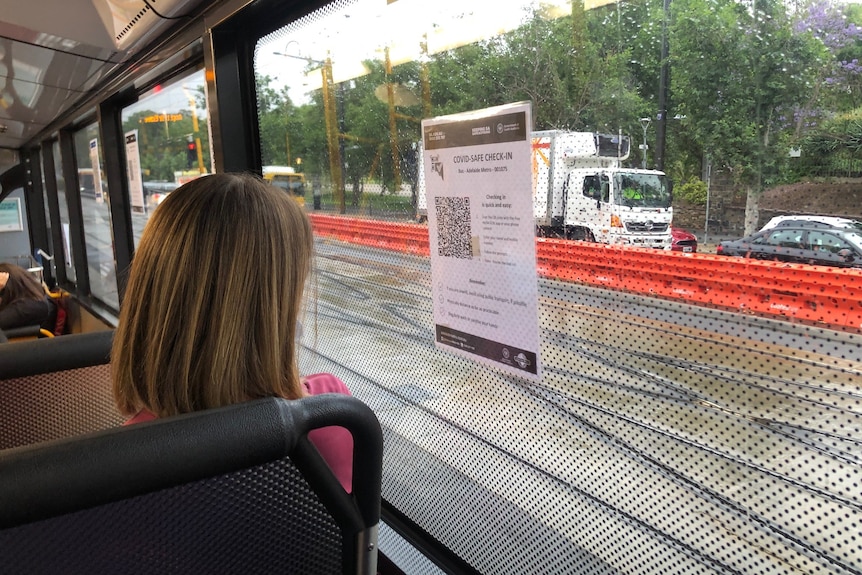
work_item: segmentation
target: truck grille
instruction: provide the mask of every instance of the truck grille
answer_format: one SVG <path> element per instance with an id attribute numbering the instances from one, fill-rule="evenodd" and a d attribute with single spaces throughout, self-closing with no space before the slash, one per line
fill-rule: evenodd
<path id="1" fill-rule="evenodd" d="M 668 224 L 664 223 L 648 221 L 642 222 L 629 222 L 625 224 L 627 232 L 665 232 L 668 228 Z"/>

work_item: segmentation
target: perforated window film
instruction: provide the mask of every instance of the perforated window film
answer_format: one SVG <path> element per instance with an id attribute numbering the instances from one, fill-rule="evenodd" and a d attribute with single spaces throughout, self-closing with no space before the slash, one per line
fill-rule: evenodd
<path id="1" fill-rule="evenodd" d="M 307 177 L 305 205 L 317 234 L 315 269 L 304 324 L 302 372 L 332 371 L 376 411 L 385 431 L 383 497 L 480 573 L 854 573 L 862 571 L 860 532 L 860 370 L 862 366 L 862 263 L 852 253 L 822 261 L 782 246 L 759 258 L 744 240 L 774 216 L 815 211 L 801 183 L 828 174 L 862 176 L 850 161 L 840 168 L 813 145 L 797 164 L 777 142 L 806 133 L 812 142 L 824 132 L 787 121 L 826 55 L 812 11 L 770 2 L 742 9 L 735 3 L 674 2 L 662 37 L 663 3 L 614 4 L 584 11 L 579 3 L 535 7 L 468 2 L 423 4 L 400 0 L 387 6 L 338 1 L 260 41 L 256 56 L 264 164 L 286 162 Z M 529 280 L 537 286 L 541 380 L 520 377 L 487 361 L 457 355 L 440 344 L 430 258 L 441 256 L 429 241 L 427 177 L 472 168 L 480 178 L 485 159 L 434 168 L 420 120 L 526 101 L 532 104 L 531 156 L 505 165 L 531 174 L 531 188 L 501 181 L 492 196 L 531 195 L 533 212 L 506 215 L 535 230 L 536 270 Z M 507 237 L 507 232 L 482 230 L 482 207 L 471 204 L 472 224 L 457 253 L 480 268 L 489 256 L 483 239 Z M 662 40 L 666 38 L 673 68 L 667 89 L 675 108 L 657 117 Z M 818 213 L 856 218 L 861 215 L 825 188 L 816 188 Z M 453 298 L 465 317 L 491 322 L 490 308 L 470 290 Z M 748 98 L 758 77 L 783 87 L 768 103 L 768 122 Z M 500 313 L 492 321 L 513 332 L 524 328 Z M 854 105 L 836 96 L 823 106 L 848 112 Z M 749 68 L 727 59 L 769 54 Z M 758 166 L 748 162 L 755 152 L 770 160 Z M 843 7 L 829 3 L 822 9 L 838 15 Z M 465 233 L 457 220 L 445 233 Z M 584 185 L 599 180 L 601 194 Z M 826 49 L 835 64 L 841 50 Z"/>

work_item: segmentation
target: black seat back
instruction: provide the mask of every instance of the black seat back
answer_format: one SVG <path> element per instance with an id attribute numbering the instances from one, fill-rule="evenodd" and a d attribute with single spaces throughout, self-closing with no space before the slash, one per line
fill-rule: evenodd
<path id="1" fill-rule="evenodd" d="M 376 536 L 380 510 L 382 439 L 379 423 L 371 410 L 355 397 L 331 394 L 295 400 L 268 399 L 11 450 L 0 453 L 0 564 L 4 573 L 124 574 L 165 573 L 374 573 L 376 566 Z M 353 494 L 347 494 L 306 436 L 309 429 L 336 424 L 347 428 L 354 437 Z"/>
<path id="2" fill-rule="evenodd" d="M 4 449 L 86 433 L 120 425 L 124 418 L 117 410 L 112 397 L 109 360 L 114 331 L 96 332 L 41 339 L 0 346 L 0 449 Z"/>

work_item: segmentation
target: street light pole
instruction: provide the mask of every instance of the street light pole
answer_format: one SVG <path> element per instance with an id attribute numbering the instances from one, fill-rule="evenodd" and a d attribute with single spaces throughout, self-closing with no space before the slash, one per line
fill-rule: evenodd
<path id="1" fill-rule="evenodd" d="M 647 143 L 647 130 L 652 120 L 648 117 L 640 118 L 640 120 L 643 130 L 643 144 L 641 145 L 642 155 L 642 165 L 643 169 L 647 169 L 647 152 L 648 148 Z"/>
<path id="2" fill-rule="evenodd" d="M 385 72 L 387 92 L 387 98 L 389 113 L 390 147 L 393 165 L 393 191 L 397 194 L 400 190 L 401 182 L 400 158 L 394 94 L 394 85 L 391 80 L 392 67 L 389 49 L 387 45 L 384 50 L 385 54 Z"/>
<path id="3" fill-rule="evenodd" d="M 330 162 L 330 174 L 334 189 L 334 198 L 338 205 L 340 213 L 345 213 L 346 209 L 345 200 L 345 188 L 342 164 L 342 155 L 339 143 L 341 136 L 340 131 L 344 128 L 336 123 L 337 104 L 332 71 L 332 62 L 330 56 L 323 61 L 301 56 L 294 55 L 282 52 L 272 52 L 276 55 L 301 60 L 320 66 L 322 81 L 322 93 L 324 109 L 324 116 L 327 138 L 327 145 Z"/>

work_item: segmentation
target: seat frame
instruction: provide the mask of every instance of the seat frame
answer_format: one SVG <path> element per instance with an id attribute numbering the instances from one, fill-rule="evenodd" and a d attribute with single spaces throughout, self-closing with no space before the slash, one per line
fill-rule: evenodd
<path id="1" fill-rule="evenodd" d="M 0 452 L 0 530 L 5 530 L 124 500 L 253 467 L 289 457 L 341 529 L 343 540 L 343 573 L 376 573 L 383 444 L 379 422 L 370 408 L 356 398 L 335 393 L 291 400 L 269 398 L 222 408 L 92 433 L 87 435 L 17 448 Z M 352 494 L 347 493 L 307 437 L 308 430 L 331 425 L 343 426 L 354 438 Z"/>

